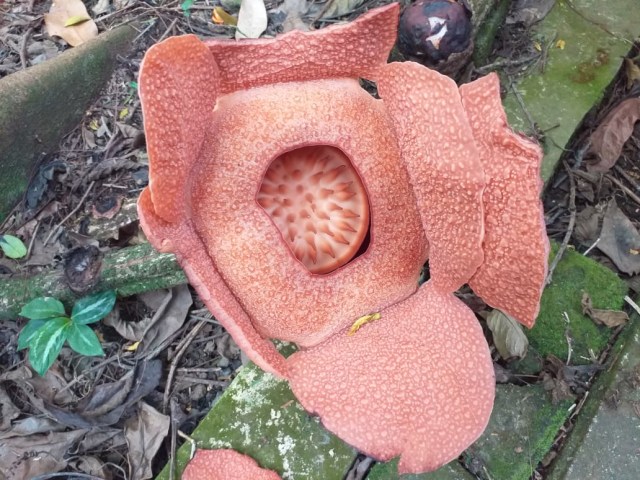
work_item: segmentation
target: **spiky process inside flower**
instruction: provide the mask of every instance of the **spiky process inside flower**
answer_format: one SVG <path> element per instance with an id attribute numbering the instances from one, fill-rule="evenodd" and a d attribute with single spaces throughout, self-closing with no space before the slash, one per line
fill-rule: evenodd
<path id="1" fill-rule="evenodd" d="M 265 174 L 262 184 L 256 198 L 258 202 L 267 212 L 294 254 L 312 273 L 319 274 L 328 273 L 346 264 L 356 255 L 365 238 L 369 224 L 369 208 L 365 189 L 359 176 L 346 155 L 337 148 L 328 146 L 309 146 L 284 153 L 274 160 Z"/>

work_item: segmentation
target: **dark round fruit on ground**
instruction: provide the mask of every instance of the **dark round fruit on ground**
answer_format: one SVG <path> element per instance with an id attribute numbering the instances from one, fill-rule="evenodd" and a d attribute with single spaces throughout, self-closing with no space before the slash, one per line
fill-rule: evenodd
<path id="1" fill-rule="evenodd" d="M 452 0 L 421 0 L 405 8 L 401 16 L 399 26 L 398 45 L 401 52 L 405 55 L 416 59 L 428 66 L 435 66 L 439 63 L 445 61 L 453 54 L 463 52 L 468 49 L 472 41 L 471 36 L 472 26 L 470 20 L 470 13 L 463 5 Z"/>

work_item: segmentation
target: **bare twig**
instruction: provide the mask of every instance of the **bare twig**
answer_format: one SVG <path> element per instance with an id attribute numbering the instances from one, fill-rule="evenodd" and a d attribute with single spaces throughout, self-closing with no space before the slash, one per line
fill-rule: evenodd
<path id="1" fill-rule="evenodd" d="M 587 256 L 598 244 L 601 240 L 601 237 L 598 237 L 595 241 L 583 254 L 583 256 Z"/>
<path id="2" fill-rule="evenodd" d="M 229 381 L 218 380 L 206 379 L 201 378 L 182 375 L 179 380 L 180 382 L 184 382 L 196 384 L 200 384 L 207 385 L 213 387 L 226 387 L 229 385 Z"/>
<path id="3" fill-rule="evenodd" d="M 69 382 L 57 392 L 56 396 L 68 390 L 82 379 L 91 373 L 104 367 L 110 364 L 120 360 L 120 356 L 115 355 L 85 370 L 79 375 Z"/>
<path id="4" fill-rule="evenodd" d="M 30 240 L 26 255 L 27 260 L 30 257 L 37 233 L 40 227 L 41 223 L 39 220 L 38 220 L 33 231 L 32 236 Z"/>
<path id="5" fill-rule="evenodd" d="M 167 407 L 174 375 L 178 364 L 186 350 L 196 336 L 207 323 L 204 321 L 200 321 L 182 340 L 178 346 L 178 349 L 171 363 L 171 366 L 167 378 L 163 399 L 163 412 L 166 412 Z"/>
<path id="6" fill-rule="evenodd" d="M 541 58 L 540 71 L 544 74 L 548 56 L 549 51 L 551 48 L 555 43 L 558 36 L 557 32 L 555 32 L 553 37 L 550 42 L 546 45 L 542 53 Z"/>
<path id="7" fill-rule="evenodd" d="M 194 455 L 197 448 L 197 445 L 195 440 L 180 430 L 178 430 L 178 436 L 191 443 L 191 450 L 190 452 L 189 459 L 192 459 Z"/>
<path id="8" fill-rule="evenodd" d="M 22 68 L 25 69 L 28 67 L 28 63 L 27 48 L 28 41 L 33 31 L 33 28 L 28 28 L 22 38 L 19 55 L 20 57 Z"/>
<path id="9" fill-rule="evenodd" d="M 522 65 L 533 61 L 539 58 L 541 54 L 537 53 L 536 54 L 524 57 L 513 59 L 500 59 L 496 61 L 486 65 L 479 67 L 475 68 L 475 71 L 480 74 L 484 74 L 488 72 L 496 70 L 500 68 L 510 67 L 514 67 Z"/>
<path id="10" fill-rule="evenodd" d="M 623 177 L 634 187 L 635 191 L 640 191 L 640 187 L 634 178 L 630 175 L 622 168 L 618 165 L 617 164 L 613 166 L 617 173 L 618 173 Z"/>
<path id="11" fill-rule="evenodd" d="M 158 43 L 165 39 L 171 32 L 175 26 L 178 20 L 176 17 L 170 24 L 162 35 L 157 41 L 157 43 Z"/>
<path id="12" fill-rule="evenodd" d="M 547 285 L 551 283 L 554 270 L 557 266 L 567 248 L 570 239 L 572 235 L 576 219 L 576 206 L 575 202 L 576 190 L 576 185 L 573 172 L 566 161 L 563 161 L 563 165 L 569 177 L 570 185 L 569 208 L 570 218 L 566 233 L 562 243 L 557 252 L 550 266 L 546 281 Z"/>
<path id="13" fill-rule="evenodd" d="M 76 207 L 60 222 L 51 230 L 49 234 L 44 241 L 44 245 L 46 245 L 54 233 L 70 218 L 76 213 L 83 204 L 89 193 L 92 189 L 95 184 L 95 181 L 89 185 L 83 196 Z"/>
<path id="14" fill-rule="evenodd" d="M 521 109 L 527 118 L 530 125 L 532 134 L 536 134 L 537 129 L 536 128 L 535 122 L 532 117 L 525 104 L 520 93 L 515 86 L 515 85 L 511 76 L 507 75 L 509 81 L 509 85 L 512 90 L 517 101 Z"/>
<path id="15" fill-rule="evenodd" d="M 172 401 L 171 406 L 170 417 L 171 421 L 170 425 L 171 425 L 170 463 L 169 474 L 169 479 L 172 480 L 175 478 L 175 465 L 177 445 L 177 435 L 179 424 L 179 422 L 175 415 L 174 410 L 175 402 Z"/>
<path id="16" fill-rule="evenodd" d="M 584 157 L 586 153 L 589 149 L 591 145 L 591 141 L 590 139 L 585 142 L 583 146 L 576 151 L 574 158 L 574 171 L 577 171 L 581 166 L 584 159 Z"/>
<path id="17" fill-rule="evenodd" d="M 629 304 L 640 316 L 640 306 L 637 305 L 629 296 L 625 296 L 624 299 L 627 304 Z"/>
<path id="18" fill-rule="evenodd" d="M 632 190 L 627 187 L 621 182 L 616 178 L 609 174 L 606 174 L 605 177 L 606 178 L 610 180 L 625 192 L 636 204 L 640 205 L 640 197 L 633 192 Z"/>

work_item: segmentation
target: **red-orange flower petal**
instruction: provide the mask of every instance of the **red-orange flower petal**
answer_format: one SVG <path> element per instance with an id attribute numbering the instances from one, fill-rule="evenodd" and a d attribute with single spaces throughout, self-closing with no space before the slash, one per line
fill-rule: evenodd
<path id="1" fill-rule="evenodd" d="M 246 312 L 224 282 L 215 265 L 207 255 L 201 240 L 192 229 L 190 222 L 185 218 L 181 223 L 169 223 L 156 215 L 151 200 L 149 189 L 145 189 L 138 200 L 138 211 L 141 225 L 150 242 L 160 251 L 175 253 L 191 284 L 198 292 L 210 311 L 232 336 L 240 348 L 246 353 L 248 357 L 264 370 L 280 377 L 287 377 L 287 367 L 284 357 L 277 351 L 272 343 L 257 332 Z"/>
<path id="2" fill-rule="evenodd" d="M 440 293 L 430 281 L 409 298 L 381 312 L 381 318 L 365 325 L 353 336 L 343 332 L 313 349 L 296 353 L 289 358 L 291 376 L 290 381 L 293 392 L 308 412 L 319 414 L 325 426 L 345 441 L 374 458 L 385 461 L 400 455 L 399 473 L 415 473 L 433 470 L 455 458 L 481 434 L 487 424 L 493 404 L 495 385 L 493 367 L 488 347 L 481 328 L 471 310 L 451 294 Z"/>
<path id="3" fill-rule="evenodd" d="M 202 126 L 210 123 L 219 88 L 218 69 L 208 49 L 193 35 L 173 37 L 151 47 L 146 54 L 140 67 L 139 93 L 143 112 L 147 149 L 150 160 L 150 190 L 156 213 L 167 221 L 178 221 L 189 214 L 184 196 L 184 178 L 198 154 L 208 130 Z"/>
<path id="4" fill-rule="evenodd" d="M 226 283 L 248 313 L 257 330 L 266 337 L 293 341 L 305 347 L 315 345 L 361 316 L 383 308 L 415 292 L 420 269 L 427 256 L 425 239 L 408 175 L 402 163 L 390 121 L 380 101 L 373 98 L 351 78 L 287 83 L 249 89 L 224 96 L 219 100 L 206 142 L 189 179 L 192 195 L 194 229 L 206 245 L 207 253 L 220 271 Z M 347 156 L 360 176 L 368 198 L 370 213 L 370 241 L 365 252 L 337 270 L 324 275 L 314 275 L 298 261 L 271 218 L 258 203 L 256 196 L 271 162 L 285 152 L 316 145 L 325 145 L 338 148 Z M 187 257 L 194 262 L 204 253 L 193 251 Z"/>
<path id="5" fill-rule="evenodd" d="M 469 283 L 473 290 L 490 305 L 503 310 L 528 327 L 532 327 L 538 313 L 540 300 L 546 276 L 549 247 L 540 199 L 542 181 L 539 174 L 542 155 L 540 148 L 530 140 L 512 132 L 507 123 L 506 116 L 500 100 L 499 81 L 497 75 L 490 75 L 460 87 L 462 98 L 480 153 L 480 158 L 489 181 L 483 195 L 485 214 L 484 262 Z"/>
<path id="6" fill-rule="evenodd" d="M 433 283 L 443 291 L 452 292 L 468 281 L 482 262 L 483 215 L 482 194 L 485 178 L 477 147 L 455 82 L 449 78 L 413 62 L 387 64 L 377 73 L 378 90 L 394 122 L 402 153 L 402 160 L 407 165 L 430 248 L 430 272 Z"/>
<path id="7" fill-rule="evenodd" d="M 363 14 L 354 21 L 347 24 L 328 27 L 318 31 L 306 32 L 295 30 L 272 39 L 243 40 L 238 42 L 222 40 L 209 40 L 205 42 L 220 68 L 222 94 L 248 88 L 285 82 L 337 78 L 370 78 L 377 67 L 386 63 L 389 54 L 395 42 L 398 22 L 399 5 L 394 3 Z"/>
<path id="8" fill-rule="evenodd" d="M 281 477 L 273 471 L 260 468 L 256 461 L 250 457 L 237 452 L 233 450 L 224 449 L 214 450 L 206 450 L 198 449 L 193 458 L 188 464 L 182 475 L 182 480 L 281 480 Z"/>

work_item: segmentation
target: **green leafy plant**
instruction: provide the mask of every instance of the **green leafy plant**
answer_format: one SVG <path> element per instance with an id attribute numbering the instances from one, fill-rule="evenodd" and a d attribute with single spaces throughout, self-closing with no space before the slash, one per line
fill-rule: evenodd
<path id="1" fill-rule="evenodd" d="M 181 8 L 183 11 L 184 16 L 187 17 L 190 15 L 190 10 L 194 2 L 194 0 L 184 0 L 181 4 Z"/>
<path id="2" fill-rule="evenodd" d="M 72 349 L 83 355 L 92 356 L 100 356 L 104 355 L 102 347 L 96 334 L 88 325 L 104 318 L 113 308 L 116 298 L 115 290 L 97 293 L 80 299 L 74 304 L 70 317 L 66 313 L 63 304 L 57 299 L 50 297 L 39 297 L 26 304 L 20 311 L 20 315 L 30 319 L 19 334 L 18 341 L 18 351 L 29 347 L 29 360 L 34 370 L 42 376 L 51 366 L 57 357 L 66 341 Z"/>
<path id="3" fill-rule="evenodd" d="M 0 235 L 0 248 L 8 258 L 17 259 L 24 257 L 27 253 L 27 249 L 23 242 L 17 237 L 10 235 Z"/>

